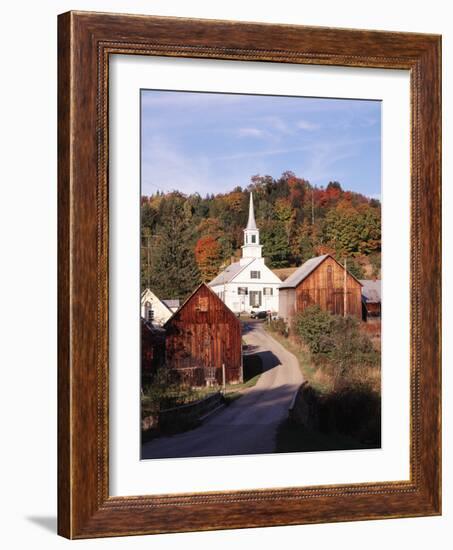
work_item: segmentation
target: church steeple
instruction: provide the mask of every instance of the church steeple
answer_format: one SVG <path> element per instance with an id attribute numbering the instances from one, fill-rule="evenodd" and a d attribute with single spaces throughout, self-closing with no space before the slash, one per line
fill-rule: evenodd
<path id="1" fill-rule="evenodd" d="M 254 213 L 253 195 L 252 191 L 250 194 L 249 209 L 249 215 L 247 227 L 247 230 L 257 230 Z"/>
<path id="2" fill-rule="evenodd" d="M 249 210 L 249 214 L 247 226 L 244 230 L 244 244 L 242 247 L 242 259 L 250 260 L 250 259 L 262 257 L 262 247 L 259 242 L 259 230 L 256 224 L 254 212 L 253 195 L 251 191 L 250 195 Z"/>

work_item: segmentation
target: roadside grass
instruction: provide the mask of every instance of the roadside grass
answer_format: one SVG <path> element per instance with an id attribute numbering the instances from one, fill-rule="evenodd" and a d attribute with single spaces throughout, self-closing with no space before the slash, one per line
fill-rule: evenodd
<path id="1" fill-rule="evenodd" d="M 320 354 L 311 354 L 301 339 L 291 335 L 287 336 L 281 332 L 266 326 L 265 328 L 274 339 L 297 358 L 302 375 L 308 385 L 305 390 L 301 387 L 292 407 L 292 414 L 281 423 L 277 431 L 276 452 L 290 452 L 379 448 L 381 443 L 380 427 L 381 421 L 380 403 L 381 395 L 381 379 L 380 364 L 369 365 L 365 362 L 351 365 L 345 377 L 340 379 L 339 371 L 336 363 Z"/>

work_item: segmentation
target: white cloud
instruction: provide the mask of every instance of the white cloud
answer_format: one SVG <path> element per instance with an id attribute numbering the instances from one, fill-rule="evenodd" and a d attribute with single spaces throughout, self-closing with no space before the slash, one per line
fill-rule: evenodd
<path id="1" fill-rule="evenodd" d="M 320 128 L 320 125 L 318 124 L 313 123 L 306 120 L 299 120 L 297 123 L 297 127 L 300 129 L 312 131 L 312 130 L 316 130 Z"/>
<path id="2" fill-rule="evenodd" d="M 267 132 L 258 128 L 250 127 L 246 127 L 244 128 L 239 128 L 238 131 L 238 135 L 241 137 L 253 137 L 262 138 L 267 137 Z"/>

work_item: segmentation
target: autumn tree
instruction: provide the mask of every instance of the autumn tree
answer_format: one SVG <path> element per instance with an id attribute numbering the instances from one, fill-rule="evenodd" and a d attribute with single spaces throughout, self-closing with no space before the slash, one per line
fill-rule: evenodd
<path id="1" fill-rule="evenodd" d="M 221 247 L 218 241 L 211 236 L 208 236 L 200 238 L 197 242 L 195 248 L 195 256 L 199 271 L 203 282 L 207 282 L 213 279 L 218 273 L 222 260 Z"/>
<path id="2" fill-rule="evenodd" d="M 208 248 L 207 265 L 203 269 L 203 278 L 207 278 L 211 264 L 217 268 L 231 258 L 239 258 L 243 239 L 243 230 L 247 222 L 250 191 L 253 191 L 256 221 L 260 230 L 264 256 L 268 259 L 270 267 L 296 266 L 313 256 L 325 253 L 333 253 L 339 258 L 359 258 L 362 265 L 373 263 L 366 271 L 374 276 L 380 276 L 381 225 L 381 208 L 380 201 L 346 189 L 337 181 L 331 181 L 324 187 L 314 185 L 287 170 L 277 179 L 269 175 L 257 175 L 226 193 L 210 193 L 204 196 L 196 193 L 186 195 L 178 191 L 168 192 L 158 191 L 150 196 L 141 198 L 142 284 L 149 285 L 151 274 L 155 284 L 161 285 L 166 272 L 158 272 L 157 250 L 161 249 L 168 257 L 176 244 L 166 242 L 166 231 L 173 241 L 182 241 L 187 249 L 185 254 L 191 256 L 188 279 L 200 281 L 200 275 L 190 276 L 192 269 L 198 270 L 199 258 L 195 259 L 196 246 L 200 239 L 210 237 L 217 243 Z M 185 285 L 175 281 L 167 288 L 163 288 L 164 293 L 179 292 Z M 169 224 L 175 224 L 179 227 L 168 228 Z"/>

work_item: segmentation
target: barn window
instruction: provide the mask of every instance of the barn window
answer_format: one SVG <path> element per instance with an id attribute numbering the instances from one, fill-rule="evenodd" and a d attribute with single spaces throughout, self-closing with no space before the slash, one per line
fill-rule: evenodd
<path id="1" fill-rule="evenodd" d="M 201 312 L 207 312 L 208 310 L 208 297 L 199 297 L 198 304 L 198 310 Z"/>
<path id="2" fill-rule="evenodd" d="M 251 271 L 250 274 L 250 278 L 253 279 L 260 279 L 260 271 Z"/>
<path id="3" fill-rule="evenodd" d="M 263 292 L 265 296 L 272 296 L 273 294 L 273 288 L 271 287 L 264 287 Z"/>
<path id="4" fill-rule="evenodd" d="M 327 269 L 327 284 L 329 287 L 333 286 L 332 273 L 332 266 L 328 266 Z"/>
<path id="5" fill-rule="evenodd" d="M 238 295 L 247 295 L 248 293 L 248 288 L 246 287 L 238 287 Z"/>

